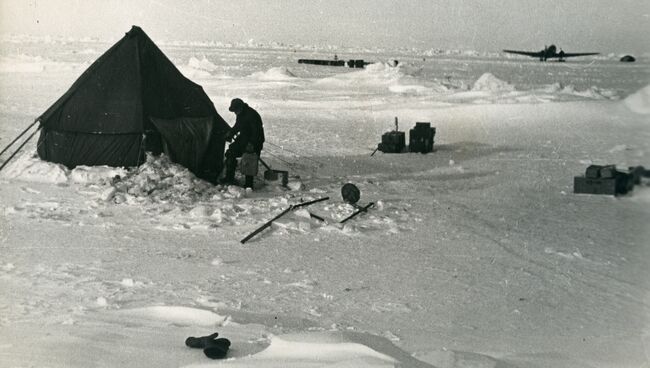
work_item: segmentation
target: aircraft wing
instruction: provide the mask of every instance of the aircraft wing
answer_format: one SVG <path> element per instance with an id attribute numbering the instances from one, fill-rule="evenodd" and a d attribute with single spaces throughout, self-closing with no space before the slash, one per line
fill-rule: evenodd
<path id="1" fill-rule="evenodd" d="M 541 52 L 529 52 L 525 51 L 507 50 L 503 50 L 503 52 L 522 55 L 533 57 L 540 57 L 544 54 Z"/>
<path id="2" fill-rule="evenodd" d="M 565 53 L 561 56 L 565 58 L 569 57 L 584 56 L 594 55 L 598 55 L 600 53 Z M 559 56 L 559 55 L 560 54 L 556 55 Z"/>

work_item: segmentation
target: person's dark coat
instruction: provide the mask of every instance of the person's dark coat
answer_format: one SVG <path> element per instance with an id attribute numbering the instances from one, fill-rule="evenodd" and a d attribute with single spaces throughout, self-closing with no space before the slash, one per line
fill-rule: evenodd
<path id="1" fill-rule="evenodd" d="M 263 124 L 262 120 L 258 112 L 246 104 L 245 103 L 240 114 L 238 114 L 234 125 L 228 134 L 228 138 L 236 137 L 234 142 L 230 145 L 229 149 L 235 153 L 237 157 L 246 151 L 247 144 L 250 143 L 253 147 L 254 152 L 259 153 L 262 149 L 265 140 Z"/>

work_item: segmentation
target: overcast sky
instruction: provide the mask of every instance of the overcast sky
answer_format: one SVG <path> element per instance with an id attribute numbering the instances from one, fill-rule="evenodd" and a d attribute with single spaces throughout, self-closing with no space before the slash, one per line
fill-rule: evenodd
<path id="1" fill-rule="evenodd" d="M 88 36 L 111 40 L 117 40 L 134 24 L 142 27 L 153 40 L 211 40 L 224 42 L 271 41 L 294 44 L 382 47 L 408 47 L 498 51 L 504 48 L 539 50 L 545 45 L 554 44 L 568 52 L 637 53 L 650 52 L 650 0 L 358 0 L 132 0 L 0 0 L 0 33 L 17 33 L 81 37 Z"/>

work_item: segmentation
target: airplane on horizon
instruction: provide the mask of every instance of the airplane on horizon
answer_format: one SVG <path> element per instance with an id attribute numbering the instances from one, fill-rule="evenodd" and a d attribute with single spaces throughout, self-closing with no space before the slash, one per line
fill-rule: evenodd
<path id="1" fill-rule="evenodd" d="M 551 45 L 538 52 L 533 52 L 510 50 L 503 50 L 504 52 L 514 54 L 518 54 L 533 57 L 537 57 L 541 61 L 545 61 L 552 58 L 558 58 L 558 62 L 564 62 L 566 58 L 580 56 L 597 55 L 600 53 L 565 53 L 561 48 L 558 53 L 555 45 Z"/>

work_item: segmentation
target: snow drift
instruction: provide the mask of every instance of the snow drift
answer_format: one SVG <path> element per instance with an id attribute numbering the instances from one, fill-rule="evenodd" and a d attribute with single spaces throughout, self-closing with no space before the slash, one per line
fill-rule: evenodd
<path id="1" fill-rule="evenodd" d="M 630 110 L 640 114 L 650 114 L 650 85 L 645 87 L 627 97 L 624 101 L 624 103 Z"/>
<path id="2" fill-rule="evenodd" d="M 516 88 L 510 84 L 498 78 L 490 73 L 484 73 L 479 79 L 475 81 L 471 89 L 474 91 L 498 92 L 507 91 L 512 91 Z"/>
<path id="3" fill-rule="evenodd" d="M 270 69 L 265 72 L 258 72 L 251 74 L 251 78 L 262 81 L 282 81 L 293 80 L 297 78 L 288 68 L 284 67 L 276 67 Z"/>

